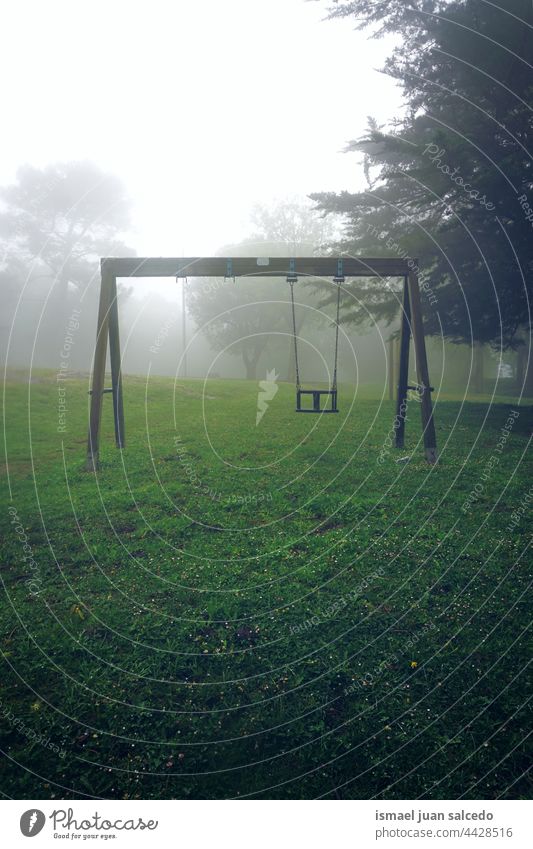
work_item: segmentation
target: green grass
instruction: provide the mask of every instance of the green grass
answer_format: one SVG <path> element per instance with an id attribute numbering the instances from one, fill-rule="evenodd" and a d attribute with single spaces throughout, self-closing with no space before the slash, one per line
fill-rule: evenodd
<path id="1" fill-rule="evenodd" d="M 98 475 L 84 471 L 88 383 L 74 379 L 67 384 L 66 432 L 58 434 L 57 387 L 52 375 L 41 373 L 29 383 L 16 375 L 6 386 L 7 483 L 1 517 L 3 532 L 0 719 L 2 731 L 2 792 L 16 798 L 315 798 L 484 798 L 528 796 L 528 625 L 529 541 L 527 508 L 510 528 L 511 513 L 526 504 L 532 478 L 525 457 L 531 426 L 531 408 L 523 404 L 501 451 L 497 451 L 501 430 L 516 402 L 437 400 L 436 421 L 442 461 L 433 468 L 424 463 L 417 403 L 410 404 L 405 453 L 412 462 L 397 465 L 397 452 L 381 453 L 394 418 L 393 405 L 363 387 L 351 409 L 350 386 L 342 389 L 339 416 L 295 416 L 292 387 L 282 384 L 259 426 L 255 425 L 257 383 L 231 381 L 186 381 L 125 379 L 127 450 L 114 449 L 110 396 L 104 399 L 102 462 Z M 16 510 L 30 547 L 16 531 L 10 507 Z M 461 508 L 477 483 L 479 496 L 468 511 Z M 176 435 L 188 454 L 177 455 Z"/>

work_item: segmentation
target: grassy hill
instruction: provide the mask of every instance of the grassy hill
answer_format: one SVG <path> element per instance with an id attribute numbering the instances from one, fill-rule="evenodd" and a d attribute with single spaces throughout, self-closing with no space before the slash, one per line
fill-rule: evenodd
<path id="1" fill-rule="evenodd" d="M 531 562 L 528 514 L 532 502 L 531 467 L 524 461 L 532 423 L 532 407 L 438 398 L 435 417 L 442 461 L 432 468 L 423 461 L 418 404 L 409 405 L 405 464 L 388 444 L 395 410 L 372 389 L 342 388 L 339 416 L 295 416 L 293 388 L 283 383 L 256 427 L 257 383 L 125 378 L 126 451 L 114 449 L 111 399 L 104 398 L 102 465 L 97 475 L 84 471 L 88 382 L 80 377 L 66 381 L 61 412 L 55 375 L 39 372 L 30 380 L 13 374 L 5 388 L 6 470 L 1 525 L 3 540 L 0 648 L 4 659 L 0 698 L 4 784 L 14 798 L 232 798 L 353 798 L 486 798 L 527 796 L 528 673 L 527 598 Z"/>

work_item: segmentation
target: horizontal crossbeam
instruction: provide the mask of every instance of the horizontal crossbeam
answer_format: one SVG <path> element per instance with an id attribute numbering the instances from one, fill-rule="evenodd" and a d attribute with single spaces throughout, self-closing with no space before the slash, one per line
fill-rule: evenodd
<path id="1" fill-rule="evenodd" d="M 274 257 L 243 258 L 203 257 L 181 258 L 111 258 L 101 259 L 102 271 L 116 277 L 224 277 L 228 275 L 228 263 L 231 268 L 231 276 L 238 277 L 276 276 L 285 277 L 291 274 L 305 276 L 333 278 L 338 276 L 339 261 L 337 257 L 282 258 Z M 408 259 L 386 258 L 342 257 L 343 276 L 352 277 L 373 276 L 377 277 L 396 276 L 406 277 L 410 269 Z"/>

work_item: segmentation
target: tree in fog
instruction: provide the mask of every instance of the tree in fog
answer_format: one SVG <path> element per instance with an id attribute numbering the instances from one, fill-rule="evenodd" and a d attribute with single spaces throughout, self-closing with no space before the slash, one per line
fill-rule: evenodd
<path id="1" fill-rule="evenodd" d="M 100 256 L 109 255 L 130 255 L 134 253 L 124 242 L 122 236 L 130 227 L 130 205 L 121 181 L 88 161 L 50 164 L 41 169 L 28 165 L 19 168 L 16 182 L 0 189 L 0 254 L 2 262 L 0 283 L 7 322 L 11 326 L 15 306 L 23 289 L 24 296 L 17 313 L 22 323 L 14 341 L 21 352 L 27 348 L 33 334 L 32 325 L 39 324 L 40 355 L 48 365 L 56 361 L 57 338 L 75 295 L 77 303 L 84 294 L 84 323 L 77 336 L 77 354 L 84 346 L 85 352 L 80 360 L 88 364 L 96 319 L 97 280 Z M 48 296 L 48 309 L 39 315 Z"/>
<path id="2" fill-rule="evenodd" d="M 249 242 L 255 241 L 261 249 L 273 255 L 287 256 L 310 256 L 322 252 L 335 235 L 335 225 L 333 220 L 317 213 L 307 201 L 293 198 L 289 198 L 271 205 L 257 204 L 253 207 L 250 217 L 254 230 Z"/>
<path id="3" fill-rule="evenodd" d="M 345 229 L 340 248 L 370 255 L 419 257 L 426 291 L 433 293 L 433 299 L 422 296 L 426 331 L 454 341 L 516 348 L 530 329 L 529 303 L 533 294 L 533 182 L 531 164 L 532 115 L 531 111 L 533 50 L 533 9 L 527 0 L 510 0 L 504 5 L 471 0 L 428 0 L 410 5 L 400 0 L 345 0 L 330 7 L 331 17 L 349 17 L 360 29 L 368 27 L 373 34 L 396 33 L 402 40 L 386 63 L 385 71 L 401 83 L 407 106 L 404 117 L 383 128 L 371 120 L 366 136 L 349 144 L 348 150 L 362 154 L 368 179 L 368 191 L 356 193 L 324 193 L 313 195 L 321 210 L 344 215 Z M 363 299 L 371 298 L 375 316 L 389 321 L 397 312 L 396 286 L 356 281 L 351 288 Z M 357 323 L 363 317 L 356 308 L 349 317 Z"/>
<path id="4" fill-rule="evenodd" d="M 76 285 L 85 284 L 97 268 L 99 257 L 106 255 L 132 255 L 120 237 L 130 226 L 130 205 L 120 179 L 103 172 L 91 162 L 73 162 L 49 165 L 42 169 L 27 165 L 18 170 L 16 183 L 0 189 L 0 236 L 4 259 L 29 269 L 32 263 L 52 276 L 59 298 L 66 298 L 69 283 Z"/>
<path id="5" fill-rule="evenodd" d="M 279 279 L 269 281 L 259 278 L 239 278 L 235 281 L 215 279 L 196 281 L 191 286 L 188 299 L 188 309 L 213 350 L 222 351 L 242 357 L 247 379 L 255 379 L 260 358 L 274 338 L 273 334 L 286 331 L 286 323 L 282 314 L 287 305 L 276 302 L 285 298 Z"/>
<path id="6" fill-rule="evenodd" d="M 289 287 L 285 279 L 257 277 L 253 278 L 239 278 L 235 281 L 209 280 L 196 280 L 191 284 L 188 297 L 189 311 L 214 350 L 227 352 L 242 357 L 247 379 L 256 379 L 259 361 L 268 349 L 286 348 L 289 365 L 286 376 L 292 380 L 294 364 L 292 357 L 292 324 Z M 218 254 L 224 256 L 310 256 L 322 249 L 323 244 L 333 236 L 333 226 L 330 221 L 320 217 L 308 203 L 295 200 L 286 200 L 269 207 L 258 205 L 252 211 L 251 219 L 254 229 L 251 236 L 237 245 L 225 246 Z M 297 299 L 308 303 L 313 309 L 298 308 L 296 332 L 301 333 L 305 322 L 322 323 L 318 296 L 306 287 L 304 295 L 304 281 L 301 277 Z"/>

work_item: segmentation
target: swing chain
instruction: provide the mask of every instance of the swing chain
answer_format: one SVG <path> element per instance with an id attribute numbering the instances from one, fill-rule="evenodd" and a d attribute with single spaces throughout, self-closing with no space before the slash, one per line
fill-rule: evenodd
<path id="1" fill-rule="evenodd" d="M 337 286 L 337 299 L 336 308 L 335 331 L 334 366 L 332 385 L 332 391 L 337 391 L 337 370 L 339 342 L 340 306 L 341 285 L 344 281 L 344 277 L 341 270 L 341 275 L 338 275 L 334 280 Z M 296 380 L 296 387 L 299 392 L 301 388 L 297 341 L 297 334 L 295 304 L 294 293 L 294 283 L 298 280 L 291 268 L 292 273 L 287 278 L 287 282 L 290 284 L 294 349 Z"/>
<path id="2" fill-rule="evenodd" d="M 334 362 L 334 367 L 332 389 L 336 391 L 337 389 L 337 366 L 338 358 L 339 336 L 340 306 L 340 301 L 341 285 L 344 280 L 344 276 L 338 276 L 334 279 L 337 285 L 337 295 L 336 320 Z"/>
<path id="3" fill-rule="evenodd" d="M 296 382 L 296 387 L 298 391 L 301 389 L 297 343 L 297 338 L 296 315 L 295 311 L 294 288 L 295 279 L 288 276 L 287 281 L 290 285 L 291 297 L 292 315 L 293 331 L 294 349 Z"/>

